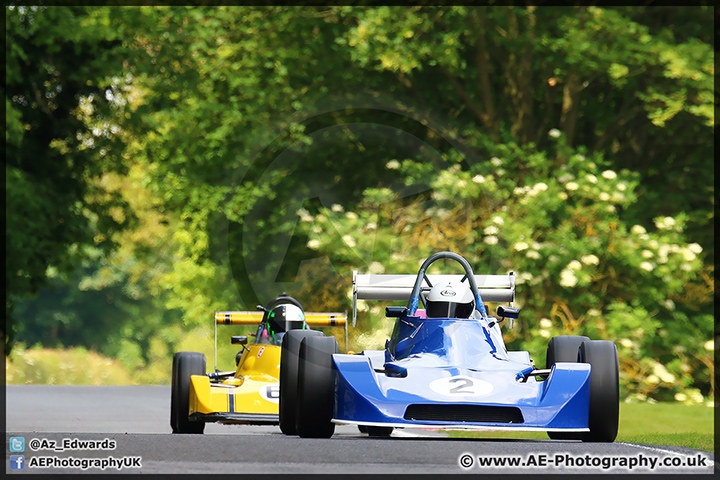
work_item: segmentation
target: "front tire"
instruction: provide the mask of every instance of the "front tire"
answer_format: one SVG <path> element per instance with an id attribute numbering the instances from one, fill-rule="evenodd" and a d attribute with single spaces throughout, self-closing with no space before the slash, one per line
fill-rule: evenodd
<path id="1" fill-rule="evenodd" d="M 192 375 L 205 375 L 206 363 L 205 355 L 198 352 L 177 352 L 173 358 L 173 364 L 171 394 L 171 425 L 173 433 L 188 434 L 202 434 L 204 431 L 205 423 L 202 421 L 193 421 L 189 419 L 189 401 Z"/>
<path id="2" fill-rule="evenodd" d="M 279 422 L 282 433 L 286 435 L 297 435 L 296 424 L 296 420 L 298 385 L 298 370 L 300 345 L 303 339 L 310 336 L 323 336 L 322 331 L 312 330 L 291 330 L 284 335 L 282 342 L 279 383 L 280 387 L 279 410 Z"/>
<path id="3" fill-rule="evenodd" d="M 370 437 L 390 437 L 395 427 L 389 427 L 367 426 L 367 432 Z"/>
<path id="4" fill-rule="evenodd" d="M 581 434 L 581 439 L 585 442 L 613 442 L 617 436 L 619 415 L 619 363 L 616 345 L 612 341 L 602 340 L 582 342 L 579 350 L 581 362 L 591 364 L 589 423 L 590 432 Z"/>
<path id="5" fill-rule="evenodd" d="M 568 335 L 560 335 L 552 338 L 549 343 L 546 354 L 546 368 L 549 369 L 556 363 L 560 362 L 577 363 L 579 358 L 579 346 L 585 341 L 591 341 L 588 337 L 584 336 Z"/>
<path id="6" fill-rule="evenodd" d="M 557 362 L 577 363 L 579 359 L 579 349 L 581 344 L 586 341 L 589 342 L 589 338 L 585 336 L 567 335 L 560 335 L 552 338 L 549 343 L 546 354 L 546 368 L 549 369 Z M 580 440 L 582 434 L 574 432 L 547 432 L 549 438 L 556 440 Z"/>
<path id="7" fill-rule="evenodd" d="M 311 337 L 306 338 L 301 342 L 298 375 L 298 386 L 296 424 L 296 429 L 299 436 L 305 438 L 329 438 L 334 434 L 335 425 L 332 421 L 335 396 L 335 374 L 332 355 L 338 352 L 338 344 L 334 337 Z"/>

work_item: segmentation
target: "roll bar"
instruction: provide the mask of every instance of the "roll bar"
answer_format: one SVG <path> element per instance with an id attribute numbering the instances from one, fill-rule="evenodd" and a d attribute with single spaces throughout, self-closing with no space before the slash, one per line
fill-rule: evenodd
<path id="1" fill-rule="evenodd" d="M 479 294 L 481 302 L 475 297 L 478 310 L 482 313 L 484 306 L 483 300 L 490 302 L 507 303 L 511 306 L 515 299 L 515 272 L 510 272 L 506 275 L 473 275 L 471 267 L 465 259 L 459 255 L 452 252 L 440 252 L 433 255 L 426 260 L 417 275 L 409 274 L 360 274 L 356 271 L 353 272 L 353 326 L 355 326 L 357 317 L 357 300 L 387 300 L 408 302 L 409 311 L 416 285 L 420 281 L 420 289 L 415 293 L 418 297 L 421 293 L 430 289 L 432 285 L 453 281 L 461 281 L 466 277 L 473 278 L 476 288 L 472 295 Z M 441 258 L 451 258 L 467 265 L 465 269 L 465 275 L 455 274 L 445 274 L 429 275 L 425 273 L 431 263 Z M 472 274 L 468 276 L 468 268 Z"/>
<path id="2" fill-rule="evenodd" d="M 469 282 L 471 290 L 476 302 L 476 309 L 481 313 L 483 317 L 487 317 L 487 312 L 477 286 L 472 268 L 468 262 L 461 256 L 453 252 L 444 251 L 436 253 L 427 258 L 423 263 L 418 272 L 414 286 L 407 306 L 409 315 L 413 316 L 419 305 L 419 298 L 421 286 L 423 281 L 427 281 L 425 272 L 430 265 L 438 260 L 447 258 L 457 261 L 462 266 L 465 271 L 465 276 Z"/>

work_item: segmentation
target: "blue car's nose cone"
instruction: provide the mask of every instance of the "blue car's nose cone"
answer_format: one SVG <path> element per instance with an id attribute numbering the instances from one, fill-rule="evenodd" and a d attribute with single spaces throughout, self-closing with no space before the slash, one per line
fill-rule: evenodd
<path id="1" fill-rule="evenodd" d="M 341 422 L 401 426 L 419 425 L 460 428 L 512 428 L 528 430 L 545 430 L 553 428 L 587 429 L 590 366 L 586 364 L 557 364 L 547 381 L 541 382 L 526 378 L 532 366 L 527 352 L 506 352 L 499 329 L 489 328 L 485 319 L 431 319 L 416 317 L 405 317 L 398 321 L 384 355 L 384 362 L 380 366 L 378 352 L 361 355 L 334 355 L 337 378 L 335 421 Z"/>

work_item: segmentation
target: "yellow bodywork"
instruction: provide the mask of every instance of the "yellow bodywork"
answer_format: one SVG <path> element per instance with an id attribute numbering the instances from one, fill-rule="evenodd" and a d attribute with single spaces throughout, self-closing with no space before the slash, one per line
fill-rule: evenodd
<path id="1" fill-rule="evenodd" d="M 221 382 L 211 382 L 209 377 L 202 375 L 191 375 L 191 384 L 189 404 L 189 414 L 197 413 L 202 414 L 217 414 L 221 416 L 228 413 L 255 414 L 271 414 L 278 415 L 279 403 L 279 372 L 281 347 L 269 344 L 252 344 L 245 347 L 235 375 L 225 379 Z M 223 423 L 245 423 L 231 418 L 221 419 L 217 420 Z"/>
<path id="2" fill-rule="evenodd" d="M 213 374 L 203 375 L 191 375 L 191 385 L 189 399 L 189 415 L 199 420 L 224 423 L 277 424 L 279 413 L 279 381 L 281 346 L 261 342 L 243 346 L 243 352 L 234 375 L 230 376 L 221 375 L 222 381 L 210 380 Z M 257 339 L 264 324 L 264 313 L 259 311 L 216 311 L 214 318 L 216 325 L 229 325 L 260 326 Z M 347 345 L 347 314 L 332 312 L 303 312 L 306 326 L 345 327 Z"/>

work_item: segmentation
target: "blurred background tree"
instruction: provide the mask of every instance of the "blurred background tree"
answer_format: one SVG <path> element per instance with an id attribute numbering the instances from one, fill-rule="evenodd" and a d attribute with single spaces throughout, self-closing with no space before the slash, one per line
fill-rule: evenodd
<path id="1" fill-rule="evenodd" d="M 518 272 L 521 321 L 505 335 L 510 347 L 528 349 L 540 365 L 549 336 L 571 332 L 615 340 L 621 352 L 623 393 L 632 399 L 701 399 L 712 395 L 714 256 L 714 33 L 711 7 L 332 7 L 8 7 L 7 146 L 8 319 L 17 341 L 27 345 L 84 346 L 122 360 L 128 368 L 165 371 L 147 381 L 167 381 L 170 353 L 194 338 L 209 343 L 214 309 L 251 309 L 286 290 L 311 310 L 348 310 L 352 271 L 414 273 L 423 259 L 434 251 L 449 249 L 464 255 L 479 273 Z M 378 306 L 362 304 L 358 328 L 351 331 L 351 347 L 381 348 L 390 326 Z"/>

